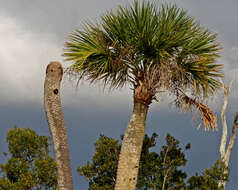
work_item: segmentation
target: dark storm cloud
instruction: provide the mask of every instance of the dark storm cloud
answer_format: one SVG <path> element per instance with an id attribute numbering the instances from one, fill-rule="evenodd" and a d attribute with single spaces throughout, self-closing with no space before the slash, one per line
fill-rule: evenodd
<path id="1" fill-rule="evenodd" d="M 180 4 L 181 2 L 182 7 L 183 7 L 188 10 L 190 14 L 194 16 L 196 19 L 200 21 L 201 25 L 206 27 L 217 33 L 218 33 L 218 38 L 220 38 L 223 44 L 224 42 L 226 46 L 230 46 L 237 45 L 238 41 L 238 39 L 236 38 L 238 30 L 238 24 L 234 24 L 238 22 L 238 11 L 237 13 L 238 5 L 238 1 L 234 0 L 225 1 L 221 0 L 208 0 L 210 1 L 202 0 L 198 1 L 182 0 L 177 0 L 178 4 Z"/>
<path id="2" fill-rule="evenodd" d="M 39 32 L 52 32 L 58 37 L 61 42 L 63 42 L 69 33 L 81 26 L 81 22 L 86 19 L 90 19 L 95 20 L 102 14 L 120 4 L 127 4 L 131 0 L 118 0 L 114 1 L 104 0 L 96 1 L 91 0 L 85 1 L 67 0 L 54 0 L 50 1 L 42 0 L 44 1 L 14 0 L 8 1 L 4 0 L 0 0 L 2 6 L 0 8 L 1 11 L 7 12 L 10 16 L 20 18 L 22 22 L 24 22 L 29 29 Z M 234 0 L 225 1 L 223 0 L 203 0 L 197 1 L 185 0 L 169 1 L 170 2 L 176 2 L 179 6 L 189 10 L 190 15 L 193 15 L 196 19 L 201 21 L 201 24 L 214 30 L 219 33 L 219 35 L 223 40 L 232 45 L 237 44 L 238 40 L 236 37 L 238 30 L 238 25 L 236 24 L 238 20 L 238 1 Z"/>

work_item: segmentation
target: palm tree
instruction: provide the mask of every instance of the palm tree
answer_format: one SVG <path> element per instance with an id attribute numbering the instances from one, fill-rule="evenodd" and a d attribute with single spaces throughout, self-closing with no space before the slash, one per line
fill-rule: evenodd
<path id="1" fill-rule="evenodd" d="M 76 73 L 80 78 L 84 78 L 90 82 L 101 81 L 110 88 L 120 88 L 128 84 L 133 89 L 133 101 L 134 105 L 132 115 L 124 136 L 120 156 L 115 190 L 128 190 L 135 189 L 137 177 L 142 144 L 143 140 L 147 114 L 150 104 L 159 96 L 161 91 L 165 91 L 174 97 L 176 105 L 186 109 L 195 106 L 202 112 L 202 117 L 206 128 L 211 127 L 213 130 L 216 126 L 216 119 L 212 114 L 211 110 L 204 105 L 200 101 L 213 94 L 220 84 L 217 78 L 222 76 L 221 70 L 223 66 L 215 63 L 216 59 L 219 55 L 220 45 L 216 41 L 216 35 L 204 28 L 183 10 L 174 5 L 163 5 L 159 8 L 155 3 L 134 1 L 132 5 L 125 7 L 120 6 L 116 12 L 111 11 L 101 17 L 101 21 L 95 24 L 89 23 L 84 24 L 83 30 L 77 30 L 72 33 L 66 45 L 64 55 L 67 61 L 74 63 L 68 68 L 72 73 Z"/>
<path id="2" fill-rule="evenodd" d="M 60 98 L 60 86 L 63 74 L 63 70 L 61 64 L 58 62 L 51 62 L 47 67 L 44 88 L 44 102 L 45 110 L 49 126 L 51 133 L 54 146 L 54 150 L 55 158 L 57 166 L 57 182 L 59 190 L 73 190 L 72 176 L 72 172 L 70 163 L 70 159 L 68 143 L 67 136 L 66 128 L 64 120 Z"/>

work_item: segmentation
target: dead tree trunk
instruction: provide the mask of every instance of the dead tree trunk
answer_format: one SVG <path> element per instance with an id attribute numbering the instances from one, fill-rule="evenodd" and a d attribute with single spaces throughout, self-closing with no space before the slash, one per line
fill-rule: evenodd
<path id="1" fill-rule="evenodd" d="M 232 134 L 229 141 L 228 146 L 227 145 L 227 141 L 228 139 L 227 134 L 228 134 L 227 130 L 226 111 L 228 102 L 228 98 L 232 84 L 232 82 L 227 86 L 223 85 L 224 94 L 223 103 L 221 114 L 222 128 L 222 136 L 220 146 L 220 151 L 221 159 L 227 168 L 229 165 L 229 161 L 232 149 L 233 148 L 236 136 L 236 133 L 238 125 L 237 121 L 238 119 L 238 111 L 236 114 L 233 123 L 232 130 Z M 227 181 L 220 181 L 218 185 L 219 187 L 224 189 L 225 190 L 226 182 Z M 226 170 L 224 171 L 228 173 L 228 171 Z"/>
<path id="2" fill-rule="evenodd" d="M 54 153 L 57 166 L 57 181 L 59 190 L 73 190 L 72 176 L 72 172 L 70 163 L 70 159 L 68 143 L 67 136 L 66 128 L 64 120 L 60 98 L 60 84 L 62 79 L 63 71 L 61 64 L 57 62 L 52 62 L 47 66 L 46 73 L 44 89 L 44 100 L 45 110 L 54 145 Z"/>

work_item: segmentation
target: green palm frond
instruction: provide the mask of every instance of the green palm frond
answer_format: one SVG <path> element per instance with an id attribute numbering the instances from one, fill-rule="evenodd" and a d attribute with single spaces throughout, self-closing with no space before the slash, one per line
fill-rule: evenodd
<path id="1" fill-rule="evenodd" d="M 102 80 L 107 85 L 114 87 L 121 87 L 127 83 L 131 84 L 135 87 L 141 83 L 147 83 L 150 89 L 162 87 L 167 89 L 173 91 L 173 88 L 180 88 L 186 91 L 188 89 L 194 94 L 206 96 L 212 93 L 221 85 L 217 78 L 222 76 L 222 65 L 217 64 L 216 60 L 219 56 L 220 46 L 216 39 L 216 35 L 204 28 L 183 10 L 174 5 L 162 5 L 159 7 L 154 3 L 147 1 L 140 2 L 135 0 L 133 4 L 126 7 L 119 6 L 116 12 L 111 11 L 102 16 L 100 22 L 95 24 L 85 24 L 83 30 L 77 30 L 73 32 L 65 46 L 64 55 L 67 61 L 74 63 L 69 67 L 93 83 L 96 80 Z M 149 68 L 154 68 L 153 77 L 150 78 Z M 153 81 L 148 82 L 148 79 L 153 80 Z M 157 93 L 155 89 L 152 93 Z"/>
<path id="2" fill-rule="evenodd" d="M 114 51 L 112 47 L 116 45 L 116 43 L 107 38 L 101 30 L 97 27 L 92 25 L 84 26 L 84 31 L 76 30 L 70 37 L 68 42 L 66 42 L 66 47 L 64 55 L 66 57 L 66 61 L 72 61 L 74 65 L 71 65 L 70 70 L 77 72 L 83 77 L 87 77 L 87 79 L 91 81 L 103 79 L 105 83 L 109 82 L 114 86 L 121 86 L 126 80 L 126 71 L 125 67 L 122 67 L 122 64 L 117 63 L 117 52 Z M 114 82 L 117 81 L 117 83 Z"/>

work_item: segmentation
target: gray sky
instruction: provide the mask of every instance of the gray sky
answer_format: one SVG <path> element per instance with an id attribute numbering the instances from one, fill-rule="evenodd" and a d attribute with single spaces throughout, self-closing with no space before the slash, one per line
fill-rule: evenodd
<path id="1" fill-rule="evenodd" d="M 56 60 L 63 62 L 61 56 L 64 42 L 72 31 L 81 27 L 82 21 L 86 19 L 93 21 L 98 19 L 100 15 L 120 4 L 125 4 L 133 1 L 127 0 L 90 0 L 86 1 L 66 0 L 37 1 L 23 0 L 0 0 L 0 63 L 1 67 L 0 74 L 0 116 L 1 134 L 0 151 L 6 151 L 6 145 L 3 141 L 7 131 L 15 125 L 22 127 L 26 126 L 35 130 L 41 134 L 49 135 L 48 128 L 43 108 L 43 88 L 45 69 L 49 61 Z M 74 171 L 74 181 L 75 187 L 86 189 L 87 183 L 75 173 L 76 166 L 84 164 L 90 159 L 93 152 L 93 145 L 100 133 L 117 138 L 124 133 L 130 115 L 132 98 L 131 91 L 127 88 L 115 91 L 111 93 L 103 92 L 102 88 L 97 85 L 89 86 L 87 82 L 82 82 L 77 90 L 65 78 L 62 88 L 62 102 L 64 106 L 65 119 L 67 124 L 71 151 L 72 163 Z M 170 108 L 166 103 L 153 104 L 148 117 L 146 133 L 159 133 L 159 143 L 164 142 L 164 137 L 168 132 L 180 140 L 182 144 L 191 143 L 192 149 L 187 153 L 188 163 L 186 169 L 190 174 L 211 166 L 218 156 L 218 146 L 221 130 L 213 133 L 195 129 L 196 123 L 192 122 L 190 113 L 184 114 Z M 238 0 L 201 0 L 197 1 L 185 0 L 177 0 L 176 3 L 181 7 L 188 10 L 202 25 L 217 33 L 223 47 L 222 56 L 217 62 L 224 64 L 225 80 L 229 81 L 234 75 L 237 79 L 238 69 L 238 11 Z M 235 162 L 238 156 L 237 144 L 236 142 L 231 158 L 231 178 L 227 189 L 237 189 L 238 166 Z M 233 86 L 228 108 L 228 119 L 232 120 L 237 109 L 238 81 L 236 81 Z M 209 103 L 219 114 L 221 97 L 217 96 Z M 66 67 L 68 63 L 62 63 Z"/>

